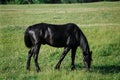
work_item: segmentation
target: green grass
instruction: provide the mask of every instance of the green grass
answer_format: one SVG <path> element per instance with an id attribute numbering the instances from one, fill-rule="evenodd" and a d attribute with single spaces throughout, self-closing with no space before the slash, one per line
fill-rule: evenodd
<path id="1" fill-rule="evenodd" d="M 37 5 L 39 4 L 27 5 L 0 5 L 0 80 L 120 80 L 120 2 L 101 2 L 97 3 L 75 4 L 43 4 Z M 93 52 L 93 58 L 91 70 L 90 72 L 86 72 L 84 68 L 83 60 L 82 55 L 80 48 L 77 49 L 76 59 L 75 63 L 77 70 L 73 71 L 70 70 L 70 62 L 71 64 L 70 51 L 68 54 L 61 65 L 61 70 L 59 71 L 53 69 L 58 61 L 63 49 L 59 48 L 59 49 L 51 47 L 47 45 L 43 45 L 41 48 L 39 56 L 39 64 L 41 68 L 42 72 L 38 73 L 35 71 L 34 61 L 32 59 L 31 66 L 31 71 L 26 71 L 26 65 L 27 53 L 29 49 L 26 48 L 23 40 L 24 32 L 27 26 L 37 23 L 41 23 L 39 22 L 44 22 L 57 24 L 61 24 L 71 22 L 76 23 L 82 30 L 86 36 L 90 45 L 90 47 Z"/>

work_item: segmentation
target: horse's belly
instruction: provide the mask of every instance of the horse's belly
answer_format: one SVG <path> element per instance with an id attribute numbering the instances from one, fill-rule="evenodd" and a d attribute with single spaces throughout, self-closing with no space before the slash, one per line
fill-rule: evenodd
<path id="1" fill-rule="evenodd" d="M 63 39 L 52 39 L 51 41 L 47 42 L 47 44 L 52 46 L 55 47 L 65 47 L 66 45 L 66 41 Z"/>

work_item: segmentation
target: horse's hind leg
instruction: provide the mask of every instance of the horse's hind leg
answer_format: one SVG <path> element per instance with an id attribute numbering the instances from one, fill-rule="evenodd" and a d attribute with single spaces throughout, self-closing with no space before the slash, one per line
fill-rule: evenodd
<path id="1" fill-rule="evenodd" d="M 61 63 L 70 49 L 71 48 L 66 47 L 68 48 L 65 48 L 61 56 L 59 61 L 55 67 L 55 69 L 60 69 L 60 67 Z"/>
<path id="2" fill-rule="evenodd" d="M 30 64 L 31 58 L 33 54 L 31 51 L 31 48 L 30 51 L 28 53 L 27 65 L 26 66 L 27 70 L 30 70 Z"/>
<path id="3" fill-rule="evenodd" d="M 40 70 L 40 68 L 38 62 L 38 57 L 40 45 L 36 45 L 32 48 L 34 48 L 34 52 L 33 56 L 36 68 L 36 71 L 39 72 Z"/>
<path id="4" fill-rule="evenodd" d="M 33 31 L 29 31 L 31 41 L 33 45 L 31 49 L 31 51 L 30 51 L 33 56 L 36 68 L 36 71 L 39 72 L 40 70 L 40 68 L 38 62 L 38 56 L 40 45 L 41 45 L 39 41 L 39 34 L 38 34 Z"/>
<path id="5" fill-rule="evenodd" d="M 28 53 L 27 66 L 27 70 L 30 70 L 30 65 L 31 57 L 33 56 L 36 68 L 37 72 L 41 71 L 40 70 L 40 68 L 38 64 L 38 56 L 40 45 L 36 45 L 32 47 Z"/>

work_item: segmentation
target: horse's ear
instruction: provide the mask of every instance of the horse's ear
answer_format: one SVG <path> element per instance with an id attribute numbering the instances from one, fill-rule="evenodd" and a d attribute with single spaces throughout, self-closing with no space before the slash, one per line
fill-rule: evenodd
<path id="1" fill-rule="evenodd" d="M 92 55 L 92 51 L 90 51 L 91 56 Z"/>
<path id="2" fill-rule="evenodd" d="M 83 52 L 84 56 L 88 55 L 86 53 L 86 52 Z"/>
<path id="3" fill-rule="evenodd" d="M 90 53 L 91 55 L 92 56 L 92 51 L 90 51 Z M 92 57 L 91 58 L 91 62 L 92 61 Z"/>

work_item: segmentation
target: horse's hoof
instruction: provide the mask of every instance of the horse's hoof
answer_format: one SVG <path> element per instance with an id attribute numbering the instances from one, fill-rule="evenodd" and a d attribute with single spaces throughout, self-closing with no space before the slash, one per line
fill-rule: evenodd
<path id="1" fill-rule="evenodd" d="M 35 70 L 38 72 L 40 72 L 41 71 L 39 67 L 38 69 Z"/>
<path id="2" fill-rule="evenodd" d="M 72 71 L 76 69 L 75 66 L 72 66 L 71 69 Z"/>
<path id="3" fill-rule="evenodd" d="M 26 67 L 27 70 L 30 71 L 30 67 Z"/>
<path id="4" fill-rule="evenodd" d="M 42 70 L 37 70 L 35 71 L 40 72 Z"/>
<path id="5" fill-rule="evenodd" d="M 56 70 L 60 70 L 60 67 L 58 66 L 55 67 Z"/>

